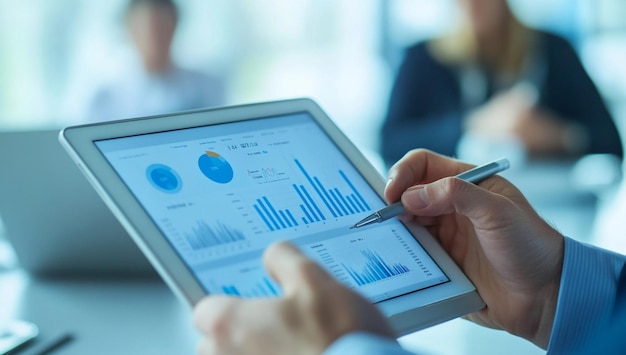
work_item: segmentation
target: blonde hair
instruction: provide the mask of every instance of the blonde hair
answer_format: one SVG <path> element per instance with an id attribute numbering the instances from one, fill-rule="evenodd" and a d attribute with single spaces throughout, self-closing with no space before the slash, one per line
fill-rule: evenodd
<path id="1" fill-rule="evenodd" d="M 428 47 L 432 55 L 439 61 L 446 64 L 458 65 L 479 60 L 479 52 L 478 43 L 467 18 L 454 30 L 430 41 Z M 507 36 L 503 46 L 499 47 L 496 57 L 492 59 L 496 72 L 521 73 L 526 56 L 533 46 L 534 38 L 534 31 L 518 21 L 512 13 L 509 14 L 508 28 L 506 32 Z"/>

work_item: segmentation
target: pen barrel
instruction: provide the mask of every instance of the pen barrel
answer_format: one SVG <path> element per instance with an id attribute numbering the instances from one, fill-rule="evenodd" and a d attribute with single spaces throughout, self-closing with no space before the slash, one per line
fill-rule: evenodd
<path id="1" fill-rule="evenodd" d="M 502 159 L 495 162 L 490 163 L 467 171 L 456 176 L 458 178 L 475 184 L 480 182 L 485 179 L 490 177 L 501 171 L 505 170 L 509 167 L 509 163 L 507 159 Z"/>
<path id="2" fill-rule="evenodd" d="M 380 219 L 384 221 L 399 215 L 405 212 L 404 206 L 403 206 L 401 202 L 397 202 L 397 203 L 392 204 L 380 211 L 379 210 L 380 218 Z"/>
<path id="3" fill-rule="evenodd" d="M 471 169 L 463 173 L 456 175 L 457 178 L 473 183 L 477 183 L 491 176 L 509 168 L 510 164 L 507 159 L 501 159 L 491 163 Z M 406 212 L 401 200 L 397 202 L 375 212 L 371 215 L 360 221 L 351 228 L 359 228 L 370 224 L 383 222 Z"/>

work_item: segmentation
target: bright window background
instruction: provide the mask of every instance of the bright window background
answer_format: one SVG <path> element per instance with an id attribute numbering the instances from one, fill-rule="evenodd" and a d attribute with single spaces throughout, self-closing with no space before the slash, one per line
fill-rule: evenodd
<path id="1" fill-rule="evenodd" d="M 180 0 L 181 22 L 174 45 L 174 57 L 182 64 L 223 78 L 228 82 L 227 104 L 305 96 L 315 99 L 374 162 L 380 166 L 376 156 L 378 129 L 385 111 L 390 86 L 404 47 L 445 30 L 456 20 L 455 0 L 289 0 Z M 130 50 L 123 30 L 122 15 L 125 1 L 49 0 L 0 0 L 0 129 L 27 128 L 42 126 L 61 126 L 80 121 L 81 109 L 90 92 L 115 69 L 125 64 Z M 509 0 L 524 22 L 560 33 L 572 41 L 611 109 L 623 135 L 626 129 L 626 2 L 622 0 Z M 403 343 L 412 349 L 431 354 L 509 353 L 514 354 L 544 353 L 531 344 L 504 333 L 480 328 L 461 320 L 456 320 L 402 339 Z"/>
<path id="2" fill-rule="evenodd" d="M 384 113 L 391 81 L 405 46 L 447 29 L 456 19 L 455 0 L 390 0 L 296 0 L 290 1 L 268 0 L 180 0 L 181 22 L 174 45 L 174 57 L 183 65 L 221 76 L 228 83 L 227 104 L 302 96 L 314 97 L 362 149 L 372 152 L 377 150 L 377 132 Z M 0 0 L 0 127 L 62 126 L 80 121 L 83 106 L 90 93 L 113 71 L 127 62 L 130 50 L 124 31 L 122 17 L 125 0 L 111 0 L 104 2 L 72 0 Z M 575 45 L 622 126 L 626 112 L 626 66 L 621 65 L 626 57 L 626 6 L 621 0 L 510 0 L 520 17 L 530 25 L 551 29 L 569 38 Z"/>
<path id="3" fill-rule="evenodd" d="M 180 64 L 223 77 L 228 84 L 227 104 L 305 96 L 314 98 L 361 147 L 369 151 L 375 150 L 376 130 L 385 108 L 390 78 L 389 68 L 380 53 L 382 1 L 296 0 L 292 1 L 264 0 L 221 1 L 188 0 L 179 2 L 181 9 L 181 20 L 174 46 L 174 57 Z M 18 2 L 0 0 L 0 76 L 0 126 L 25 127 L 44 125 L 65 125 L 79 121 L 83 106 L 90 94 L 109 74 L 128 60 L 131 49 L 124 31 L 122 17 L 126 1 L 114 0 L 103 2 L 68 0 L 26 0 Z"/>

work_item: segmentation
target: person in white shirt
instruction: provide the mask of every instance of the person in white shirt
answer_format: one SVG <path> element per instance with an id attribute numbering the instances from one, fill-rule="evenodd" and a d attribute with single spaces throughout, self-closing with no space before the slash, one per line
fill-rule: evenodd
<path id="1" fill-rule="evenodd" d="M 222 105 L 224 101 L 224 86 L 221 81 L 202 72 L 184 68 L 174 62 L 171 53 L 171 47 L 178 21 L 178 8 L 172 0 L 130 0 L 126 12 L 126 24 L 128 33 L 137 54 L 135 61 L 126 66 L 113 77 L 96 90 L 88 104 L 87 112 L 80 119 L 84 122 L 93 122 L 116 119 L 169 113 L 179 111 Z"/>

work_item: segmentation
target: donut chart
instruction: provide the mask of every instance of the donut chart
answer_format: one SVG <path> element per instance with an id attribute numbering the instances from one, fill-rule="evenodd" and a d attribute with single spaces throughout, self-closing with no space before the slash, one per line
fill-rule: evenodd
<path id="1" fill-rule="evenodd" d="M 182 187 L 182 182 L 179 176 L 173 169 L 168 166 L 161 164 L 151 164 L 146 170 L 146 175 L 152 186 L 159 190 L 163 192 L 170 193 L 176 193 L 180 191 Z"/>
<path id="2" fill-rule="evenodd" d="M 224 184 L 228 183 L 234 178 L 234 172 L 232 167 L 229 162 L 216 152 L 206 151 L 205 154 L 201 155 L 198 160 L 198 164 L 199 168 L 205 177 L 217 183 Z"/>

